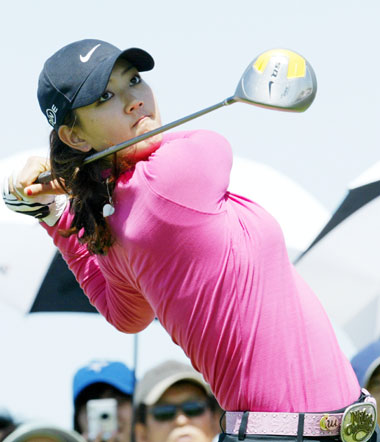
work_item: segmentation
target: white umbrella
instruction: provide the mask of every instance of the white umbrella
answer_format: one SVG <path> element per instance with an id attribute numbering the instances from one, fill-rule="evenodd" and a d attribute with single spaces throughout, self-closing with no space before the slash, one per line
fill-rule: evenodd
<path id="1" fill-rule="evenodd" d="M 0 205 L 0 285 L 1 289 L 0 296 L 0 302 L 13 307 L 22 312 L 27 312 L 34 301 L 34 297 L 55 253 L 54 245 L 46 233 L 34 218 L 17 214 L 9 210 L 1 200 Z M 0 183 L 16 169 L 21 167 L 25 161 L 25 153 L 0 159 Z M 41 150 L 29 152 L 30 155 L 39 155 L 44 156 L 45 152 Z"/>
<path id="2" fill-rule="evenodd" d="M 329 315 L 348 335 L 359 349 L 363 347 L 379 336 L 380 328 L 380 247 L 379 219 L 380 209 L 380 161 L 362 174 L 349 185 L 348 193 L 330 219 L 311 243 L 297 259 L 297 268 L 319 296 Z"/>

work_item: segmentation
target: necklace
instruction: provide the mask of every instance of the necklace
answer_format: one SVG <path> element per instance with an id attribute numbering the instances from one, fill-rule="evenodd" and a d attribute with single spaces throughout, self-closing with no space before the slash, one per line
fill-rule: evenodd
<path id="1" fill-rule="evenodd" d="M 108 217 L 114 214 L 115 210 L 113 203 L 113 201 L 109 191 L 109 178 L 107 178 L 106 181 L 106 185 L 108 197 L 108 203 L 106 203 L 103 207 L 103 212 L 102 210 L 103 216 L 104 218 Z"/>

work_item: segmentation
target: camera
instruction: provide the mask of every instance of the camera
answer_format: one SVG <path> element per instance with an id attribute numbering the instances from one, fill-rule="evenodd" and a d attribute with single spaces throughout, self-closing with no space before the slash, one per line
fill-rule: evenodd
<path id="1" fill-rule="evenodd" d="M 114 434 L 118 427 L 117 416 L 117 403 L 116 399 L 109 398 L 111 399 L 101 399 L 89 400 L 86 405 L 87 409 L 88 431 L 88 436 L 90 440 L 94 440 L 102 432 L 102 440 L 108 440 Z"/>

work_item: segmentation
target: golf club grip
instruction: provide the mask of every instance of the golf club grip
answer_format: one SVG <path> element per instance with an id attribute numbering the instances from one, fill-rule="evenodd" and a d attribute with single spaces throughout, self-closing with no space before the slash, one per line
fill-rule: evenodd
<path id="1" fill-rule="evenodd" d="M 40 174 L 36 180 L 35 183 L 38 183 L 45 184 L 51 181 L 52 181 L 52 175 L 50 171 L 45 171 Z"/>

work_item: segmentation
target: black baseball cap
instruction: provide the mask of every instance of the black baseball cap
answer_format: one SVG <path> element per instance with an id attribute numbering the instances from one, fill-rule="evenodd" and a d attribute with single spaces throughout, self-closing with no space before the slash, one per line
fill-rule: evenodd
<path id="1" fill-rule="evenodd" d="M 39 77 L 37 94 L 40 107 L 52 127 L 57 131 L 63 123 L 65 117 L 70 110 L 91 104 L 97 100 L 103 94 L 115 63 L 120 57 L 129 61 L 139 71 L 147 71 L 153 69 L 155 60 L 145 51 L 138 48 L 132 48 L 122 51 L 116 47 L 104 41 L 93 39 L 84 39 L 70 44 L 60 49 L 47 60 Z"/>

